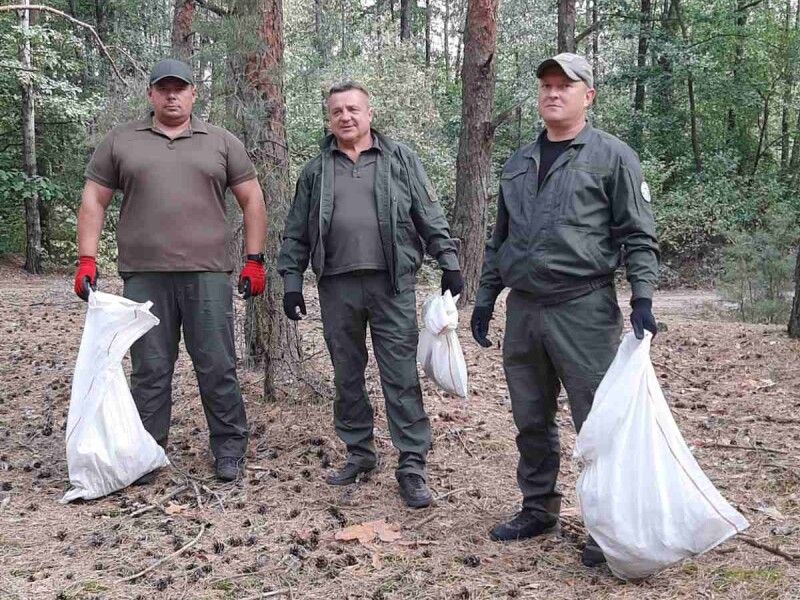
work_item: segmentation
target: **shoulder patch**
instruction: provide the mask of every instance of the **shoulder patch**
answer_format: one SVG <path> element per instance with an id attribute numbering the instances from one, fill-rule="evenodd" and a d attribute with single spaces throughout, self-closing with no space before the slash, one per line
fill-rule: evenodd
<path id="1" fill-rule="evenodd" d="M 649 203 L 651 202 L 651 197 L 650 190 L 648 184 L 644 181 L 642 181 L 641 186 L 641 194 L 644 200 Z"/>

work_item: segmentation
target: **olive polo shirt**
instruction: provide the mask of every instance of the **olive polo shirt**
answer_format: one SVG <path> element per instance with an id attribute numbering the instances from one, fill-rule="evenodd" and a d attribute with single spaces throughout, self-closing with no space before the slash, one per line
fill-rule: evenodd
<path id="1" fill-rule="evenodd" d="M 225 189 L 256 177 L 256 171 L 241 142 L 227 130 L 210 125 L 192 115 L 189 128 L 172 140 L 156 127 L 151 117 L 116 126 L 98 145 L 85 171 L 85 177 L 108 188 L 122 191 L 123 197 L 117 231 L 118 267 L 121 272 L 166 271 L 198 271 L 229 272 L 234 268 L 226 249 L 231 236 L 226 223 Z"/>
<path id="2" fill-rule="evenodd" d="M 334 275 L 361 270 L 387 270 L 387 264 L 380 235 L 375 197 L 375 179 L 378 153 L 383 152 L 379 142 L 374 135 L 372 147 L 360 153 L 355 163 L 339 149 L 334 139 L 332 155 L 334 168 L 333 197 L 333 210 L 330 229 L 325 244 L 326 255 L 325 264 L 325 275 Z"/>

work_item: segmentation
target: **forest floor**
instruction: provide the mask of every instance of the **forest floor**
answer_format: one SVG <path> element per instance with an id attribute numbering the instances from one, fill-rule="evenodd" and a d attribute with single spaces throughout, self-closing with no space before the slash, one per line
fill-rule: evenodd
<path id="1" fill-rule="evenodd" d="M 655 340 L 651 356 L 677 423 L 703 469 L 728 500 L 750 520 L 751 529 L 706 554 L 670 568 L 641 583 L 625 583 L 613 577 L 607 567 L 588 569 L 579 563 L 584 534 L 575 499 L 576 467 L 571 459 L 574 433 L 566 406 L 559 413 L 563 449 L 561 487 L 565 495 L 560 535 L 502 545 L 488 540 L 487 529 L 516 511 L 520 499 L 515 479 L 516 451 L 513 425 L 497 342 L 502 339 L 504 301 L 500 300 L 490 335 L 496 347 L 485 351 L 472 342 L 468 329 L 469 311 L 462 311 L 459 332 L 470 374 L 471 396 L 466 402 L 438 392 L 429 380 L 422 378 L 426 406 L 432 422 L 434 445 L 429 457 L 429 483 L 437 499 L 429 509 L 408 510 L 399 499 L 394 474 L 396 455 L 389 439 L 375 363 L 371 357 L 366 382 L 376 410 L 376 436 L 382 464 L 369 480 L 339 489 L 324 484 L 325 471 L 343 460 L 343 449 L 333 432 L 330 399 L 308 402 L 308 387 L 285 381 L 287 397 L 268 402 L 262 398 L 263 373 L 239 369 L 252 431 L 246 478 L 227 486 L 213 480 L 204 419 L 190 362 L 182 350 L 175 373 L 173 420 L 168 454 L 173 463 L 150 486 L 132 487 L 98 500 L 61 505 L 58 501 L 69 486 L 63 439 L 72 377 L 86 306 L 72 295 L 69 273 L 30 277 L 8 262 L 0 267 L 0 599 L 373 599 L 477 599 L 492 598 L 603 599 L 800 599 L 800 342 L 788 339 L 784 326 L 747 325 L 730 321 L 712 291 L 665 290 L 655 296 L 655 316 L 668 327 Z M 308 289 L 309 316 L 301 323 L 308 365 L 329 391 L 332 373 L 322 339 L 315 291 Z M 364 542 L 336 539 L 345 528 L 360 524 Z M 106 277 L 102 290 L 119 293 L 121 281 Z"/>

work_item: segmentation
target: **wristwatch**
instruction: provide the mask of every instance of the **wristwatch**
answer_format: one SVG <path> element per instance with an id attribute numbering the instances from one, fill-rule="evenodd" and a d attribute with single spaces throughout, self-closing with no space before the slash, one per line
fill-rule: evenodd
<path id="1" fill-rule="evenodd" d="M 247 259 L 245 260 L 252 260 L 257 262 L 263 265 L 265 261 L 265 257 L 264 253 L 259 253 L 257 254 L 247 254 L 245 258 Z"/>

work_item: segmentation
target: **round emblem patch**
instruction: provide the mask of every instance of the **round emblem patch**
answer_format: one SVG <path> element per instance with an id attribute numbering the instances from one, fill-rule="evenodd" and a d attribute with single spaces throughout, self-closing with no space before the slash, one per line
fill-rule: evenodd
<path id="1" fill-rule="evenodd" d="M 641 193 L 643 198 L 647 203 L 651 202 L 651 196 L 649 187 L 647 183 L 643 181 L 641 185 Z"/>

